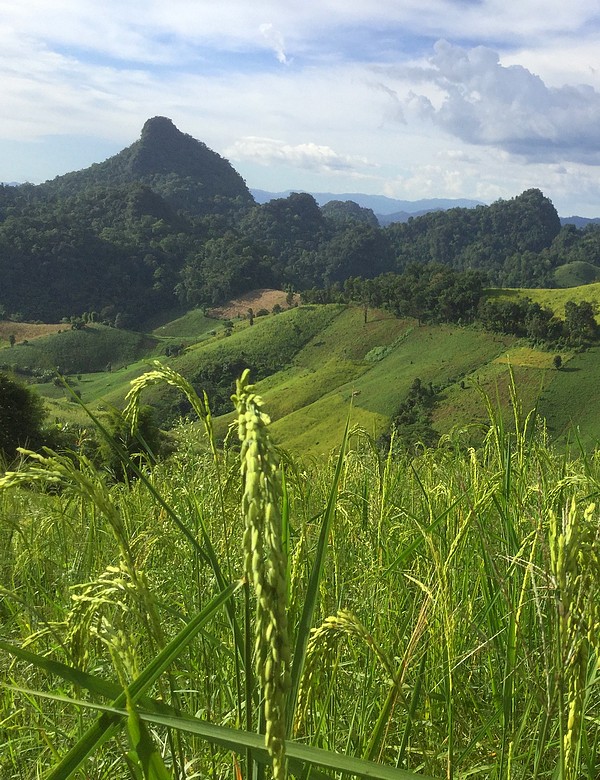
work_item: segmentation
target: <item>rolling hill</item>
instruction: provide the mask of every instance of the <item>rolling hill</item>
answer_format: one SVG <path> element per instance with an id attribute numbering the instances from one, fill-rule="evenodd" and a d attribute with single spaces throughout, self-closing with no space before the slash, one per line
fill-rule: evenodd
<path id="1" fill-rule="evenodd" d="M 143 373 L 157 357 L 208 392 L 219 438 L 225 437 L 231 419 L 229 398 L 235 378 L 248 365 L 273 422 L 272 429 L 277 442 L 292 451 L 312 455 L 328 454 L 336 445 L 347 418 L 376 438 L 386 431 L 416 378 L 436 389 L 437 399 L 432 415 L 432 427 L 439 437 L 460 429 L 463 445 L 481 441 L 487 418 L 485 393 L 510 423 L 513 413 L 509 391 L 513 375 L 524 414 L 535 408 L 547 421 L 549 438 L 561 444 L 579 438 L 586 448 L 594 446 L 600 438 L 600 373 L 599 348 L 562 353 L 562 370 L 554 368 L 553 354 L 512 337 L 489 333 L 473 325 L 418 325 L 416 320 L 397 318 L 381 310 L 371 309 L 365 323 L 363 308 L 339 304 L 295 306 L 278 314 L 255 318 L 252 326 L 247 318 L 238 317 L 229 331 L 222 321 L 195 310 L 144 335 L 97 326 L 44 336 L 29 344 L 0 350 L 0 361 L 36 373 L 59 359 L 64 362 L 68 346 L 70 385 L 94 411 L 109 404 L 121 406 L 131 380 Z M 35 386 L 47 399 L 52 415 L 82 422 L 86 419 L 68 391 L 47 380 Z M 568 296 L 600 300 L 600 283 L 575 290 L 526 290 L 500 291 L 505 295 L 528 296 L 560 310 Z M 166 420 L 188 411 L 177 396 L 163 387 L 147 390 L 145 400 L 155 406 Z M 183 344 L 183 353 L 173 357 L 163 355 L 168 344 Z M 100 343 L 113 354 L 111 371 L 102 371 L 108 354 L 97 348 Z"/>

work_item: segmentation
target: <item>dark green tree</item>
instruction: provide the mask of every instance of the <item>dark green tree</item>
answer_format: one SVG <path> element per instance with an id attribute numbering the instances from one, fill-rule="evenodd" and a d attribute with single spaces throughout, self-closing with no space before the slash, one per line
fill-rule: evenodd
<path id="1" fill-rule="evenodd" d="M 584 300 L 578 303 L 571 301 L 567 301 L 565 305 L 565 318 L 564 322 L 565 334 L 568 340 L 572 344 L 581 344 L 592 341 L 596 338 L 598 327 L 595 318 L 595 307 L 593 303 Z"/>
<path id="2" fill-rule="evenodd" d="M 42 399 L 27 387 L 4 373 L 0 373 L 0 453 L 7 461 L 11 461 L 17 454 L 16 449 L 20 446 L 35 450 L 42 444 L 43 438 L 42 428 L 45 416 L 45 412 Z"/>
<path id="3" fill-rule="evenodd" d="M 129 423 L 118 409 L 111 409 L 107 414 L 106 427 L 113 440 L 129 458 L 123 461 L 117 450 L 110 442 L 103 440 L 100 445 L 99 456 L 103 464 L 117 480 L 122 481 L 133 478 L 136 472 L 131 463 L 140 468 L 149 463 L 155 463 L 165 451 L 165 435 L 159 428 L 155 418 L 154 409 L 148 405 L 140 406 L 139 412 L 137 430 L 132 434 Z"/>

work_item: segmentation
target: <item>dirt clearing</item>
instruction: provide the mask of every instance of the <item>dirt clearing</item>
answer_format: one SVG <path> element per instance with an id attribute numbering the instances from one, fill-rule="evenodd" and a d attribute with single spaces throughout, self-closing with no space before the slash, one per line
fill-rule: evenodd
<path id="1" fill-rule="evenodd" d="M 31 340 L 39 337 L 48 335 L 71 327 L 67 324 L 49 324 L 45 323 L 39 324 L 26 323 L 0 320 L 0 340 L 9 342 L 11 334 L 15 336 L 15 343 L 19 343 L 25 340 Z"/>
<path id="2" fill-rule="evenodd" d="M 265 309 L 270 312 L 277 303 L 283 308 L 287 308 L 286 298 L 287 293 L 280 290 L 261 288 L 245 294 L 222 305 L 209 310 L 208 314 L 212 317 L 224 319 L 229 319 L 246 315 L 249 308 L 252 308 L 255 315 L 260 309 Z M 294 296 L 294 303 L 298 302 L 298 296 Z"/>

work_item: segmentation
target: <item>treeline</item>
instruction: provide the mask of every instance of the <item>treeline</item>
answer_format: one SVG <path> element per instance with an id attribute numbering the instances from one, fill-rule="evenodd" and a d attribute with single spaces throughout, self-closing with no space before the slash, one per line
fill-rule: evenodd
<path id="1" fill-rule="evenodd" d="M 556 268 L 578 260 L 600 267 L 600 226 L 592 225 L 580 230 L 571 225 L 562 227 L 554 206 L 539 190 L 531 189 L 516 198 L 473 209 L 459 208 L 427 214 L 381 229 L 373 212 L 350 202 L 333 201 L 320 209 L 313 197 L 301 192 L 257 206 L 242 179 L 225 160 L 160 117 L 146 123 L 139 141 L 104 163 L 38 186 L 0 187 L 0 314 L 32 320 L 58 320 L 97 311 L 98 321 L 122 327 L 137 327 L 149 316 L 176 306 L 207 307 L 255 288 L 269 286 L 300 291 L 331 288 L 353 278 L 372 279 L 387 274 L 415 274 L 414 267 L 435 264 L 451 271 L 484 275 L 488 286 L 553 286 Z M 467 301 L 453 300 L 457 291 L 440 291 L 432 309 L 455 308 L 444 317 L 473 318 L 471 292 L 466 291 Z M 429 318 L 431 303 L 413 294 L 409 299 L 416 317 Z M 401 301 L 399 291 L 387 298 Z"/>
<path id="2" fill-rule="evenodd" d="M 560 318 L 548 307 L 543 306 L 527 297 L 512 297 L 509 292 L 493 297 L 486 292 L 486 276 L 480 271 L 454 271 L 446 266 L 434 263 L 423 264 L 413 263 L 401 274 L 388 273 L 372 279 L 350 278 L 343 283 L 304 291 L 301 296 L 304 303 L 356 303 L 363 307 L 366 323 L 370 307 L 384 308 L 398 317 L 413 317 L 420 323 L 450 323 L 465 324 L 477 322 L 488 330 L 527 338 L 535 343 L 551 347 L 581 347 L 596 342 L 600 333 L 595 319 L 596 305 L 589 301 L 566 301 L 564 318 Z"/>

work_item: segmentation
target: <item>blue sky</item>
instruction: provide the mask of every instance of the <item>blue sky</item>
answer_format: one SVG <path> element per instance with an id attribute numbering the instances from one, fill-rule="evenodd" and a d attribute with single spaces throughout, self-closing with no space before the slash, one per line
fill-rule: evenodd
<path id="1" fill-rule="evenodd" d="M 404 199 L 468 197 L 491 203 L 536 186 L 552 199 L 561 215 L 600 216 L 600 9 L 588 0 L 303 0 L 102 0 L 0 0 L 0 181 L 40 181 L 102 161 L 136 140 L 146 119 L 158 115 L 169 116 L 177 126 L 228 158 L 251 187 L 277 191 L 288 189 L 381 194 Z"/>

